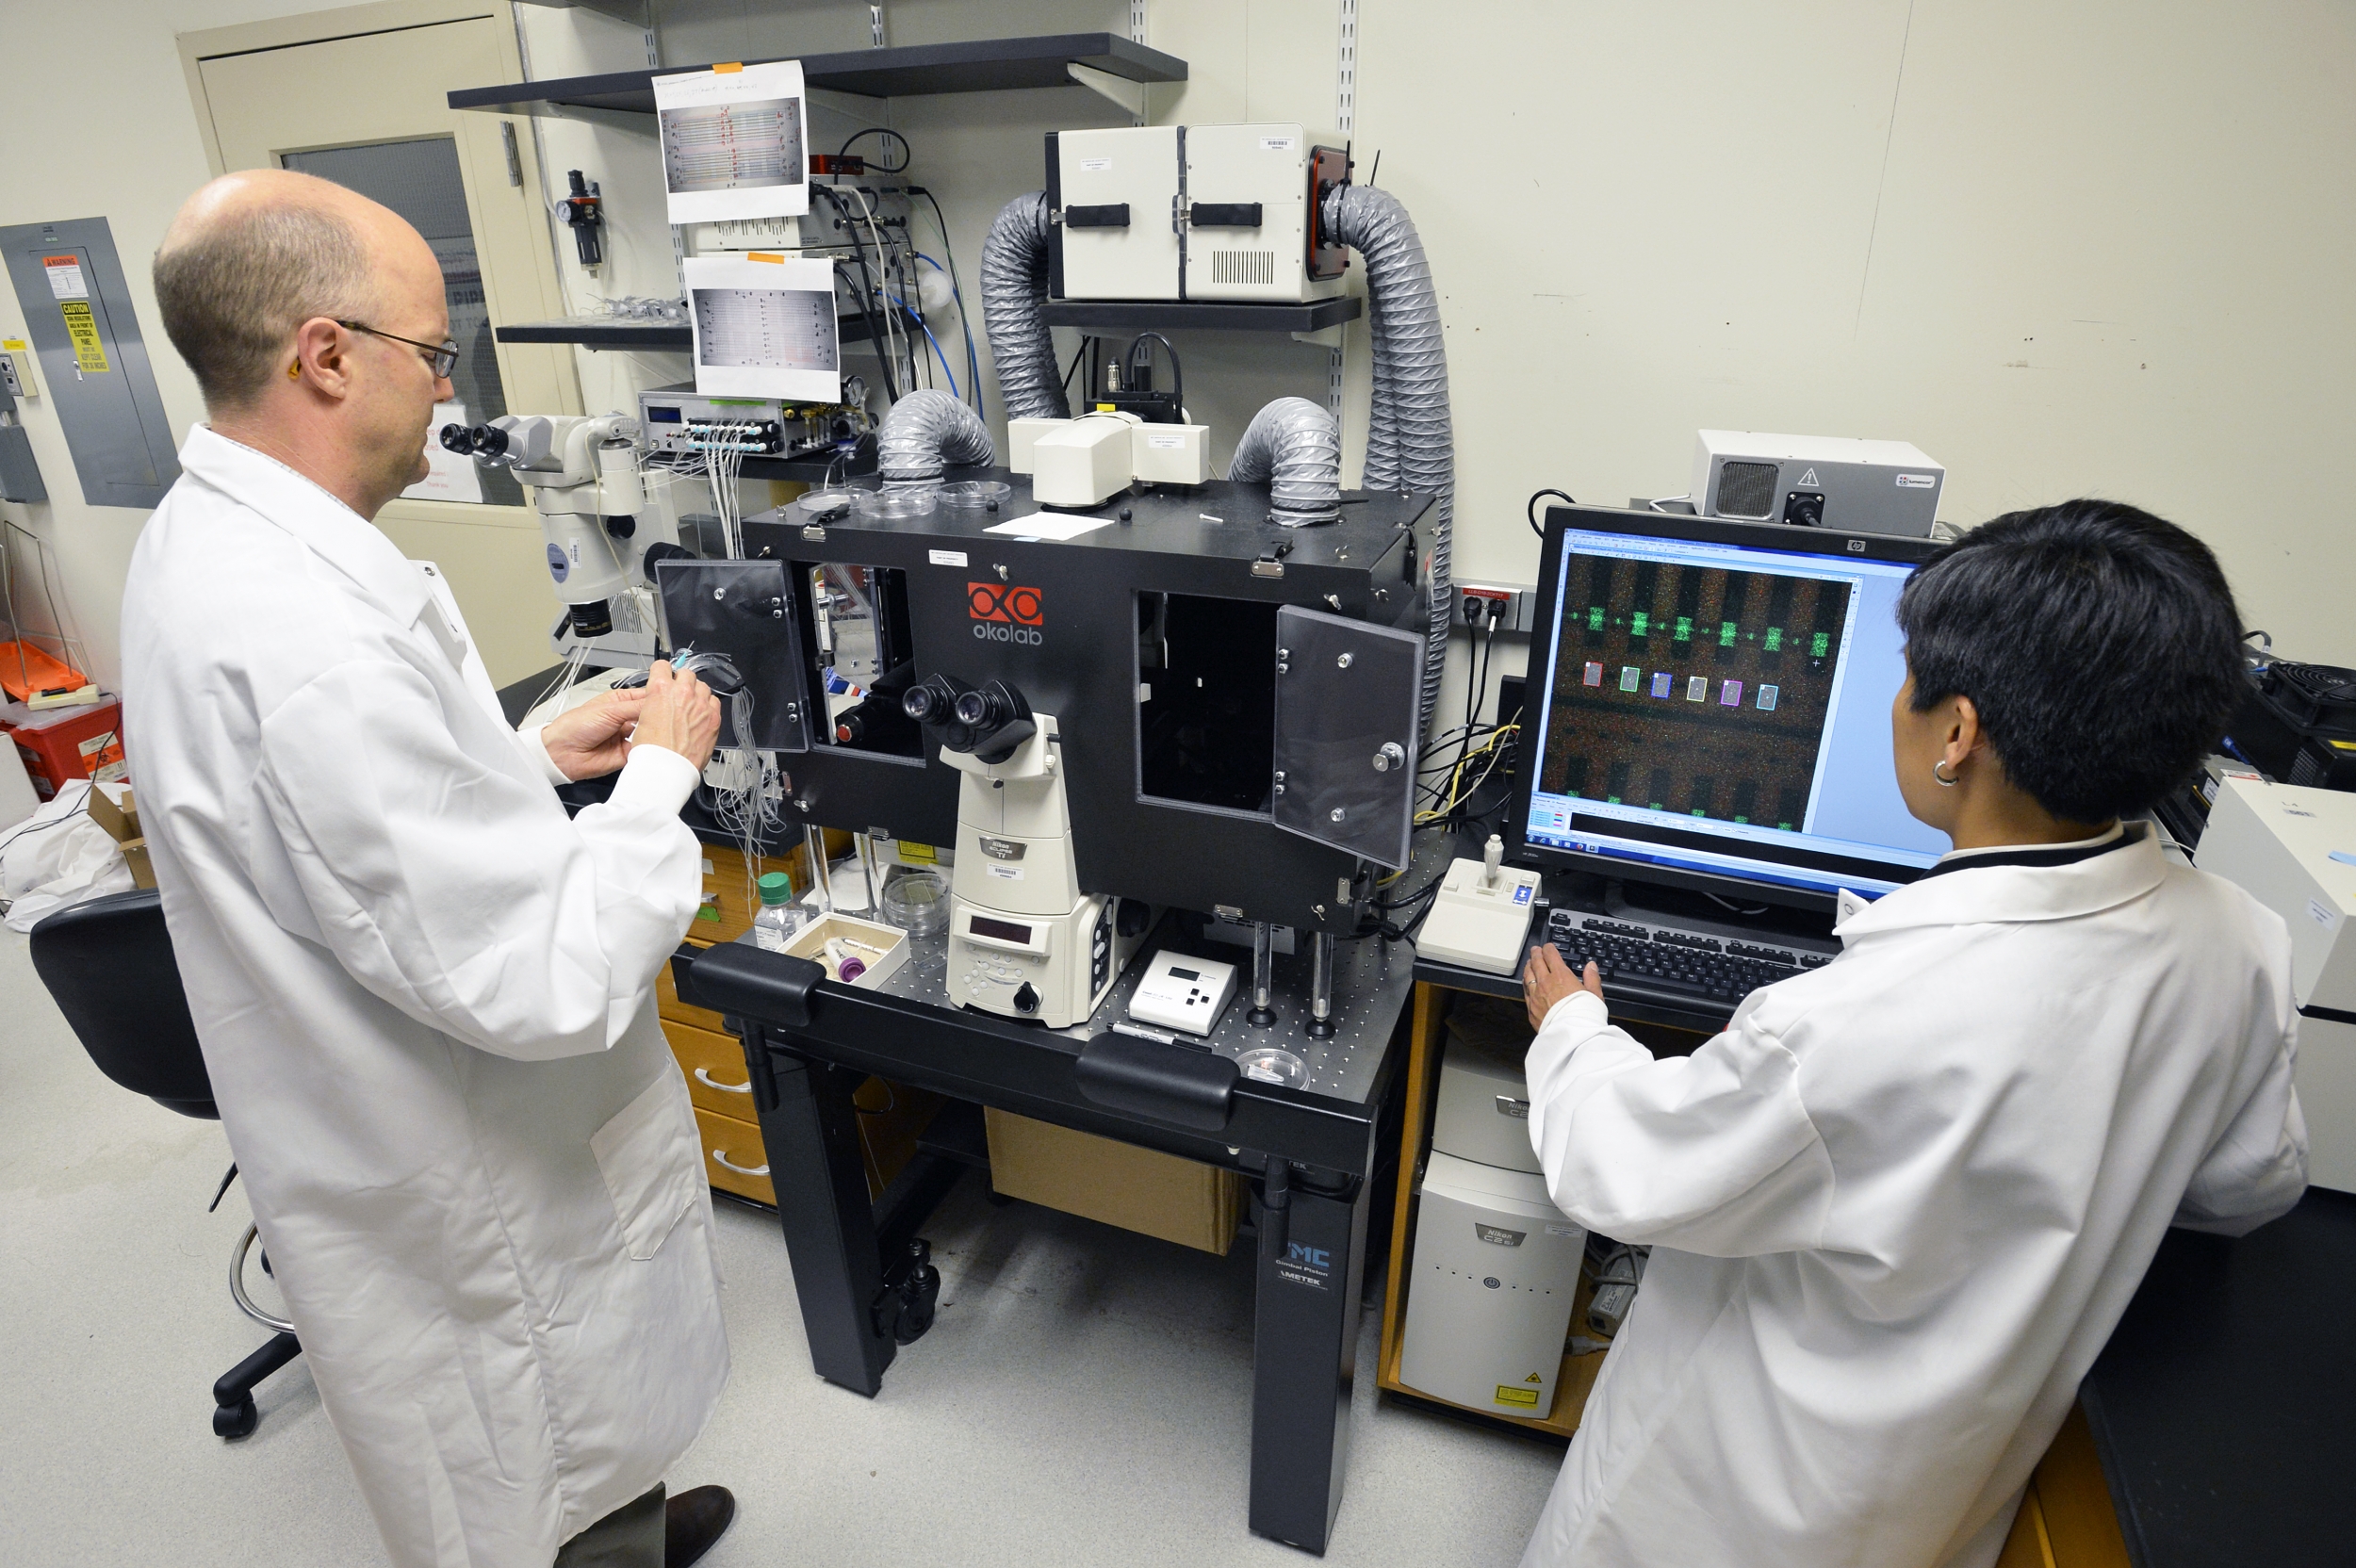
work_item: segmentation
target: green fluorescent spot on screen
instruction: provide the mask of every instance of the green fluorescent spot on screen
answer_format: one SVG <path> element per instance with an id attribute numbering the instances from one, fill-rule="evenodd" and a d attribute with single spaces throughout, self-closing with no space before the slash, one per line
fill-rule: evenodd
<path id="1" fill-rule="evenodd" d="M 1691 617 L 1678 616 L 1676 623 L 1675 640 L 1681 643 L 1691 642 L 1693 624 Z"/>
<path id="2" fill-rule="evenodd" d="M 1649 617 L 1646 612 L 1636 612 L 1633 616 L 1631 624 L 1631 635 L 1635 637 L 1648 636 Z"/>
<path id="3" fill-rule="evenodd" d="M 1730 621 L 1721 623 L 1719 641 L 1721 647 L 1731 647 L 1735 643 L 1737 632 L 1737 623 Z"/>
<path id="4" fill-rule="evenodd" d="M 1812 635 L 1811 657 L 1824 658 L 1828 653 L 1830 637 L 1828 632 L 1820 631 Z"/>
<path id="5" fill-rule="evenodd" d="M 1762 644 L 1762 650 L 1766 652 L 1776 652 L 1781 649 L 1783 634 L 1781 628 L 1771 628 L 1766 631 Z"/>

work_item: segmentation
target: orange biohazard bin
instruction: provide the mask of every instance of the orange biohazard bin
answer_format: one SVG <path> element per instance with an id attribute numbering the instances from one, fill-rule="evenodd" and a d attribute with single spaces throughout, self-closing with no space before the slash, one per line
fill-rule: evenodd
<path id="1" fill-rule="evenodd" d="M 92 706 L 34 711 L 30 716 L 14 720 L 7 727 L 8 736 L 15 744 L 38 793 L 44 800 L 51 799 L 65 783 L 81 777 L 111 781 L 126 776 L 119 702 L 110 700 Z"/>

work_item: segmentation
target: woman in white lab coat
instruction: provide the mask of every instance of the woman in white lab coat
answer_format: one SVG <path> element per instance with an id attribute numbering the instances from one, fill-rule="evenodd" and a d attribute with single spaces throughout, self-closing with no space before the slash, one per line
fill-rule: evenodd
<path id="1" fill-rule="evenodd" d="M 2170 1223 L 2237 1234 L 2286 1211 L 2304 1189 L 2305 1133 L 2294 1093 L 2289 940 L 2280 920 L 2235 888 L 2166 856 L 2150 824 L 2130 824 L 2215 745 L 2238 688 L 2238 619 L 2214 556 L 2188 534 L 2131 507 L 2084 500 L 1991 521 L 1917 571 L 1899 606 L 1911 678 L 1892 708 L 1894 767 L 1909 809 L 1955 843 L 1929 874 L 1872 905 L 1846 901 L 1835 962 L 1753 994 L 1693 1056 L 1659 1060 L 1608 1021 L 1595 970 L 1575 977 L 1551 947 L 1533 950 L 1529 966 L 1530 1134 L 1557 1203 L 1593 1230 L 1654 1250 L 1638 1302 L 1605 1364 L 1523 1568 L 1990 1568 L 2025 1486 Z"/>

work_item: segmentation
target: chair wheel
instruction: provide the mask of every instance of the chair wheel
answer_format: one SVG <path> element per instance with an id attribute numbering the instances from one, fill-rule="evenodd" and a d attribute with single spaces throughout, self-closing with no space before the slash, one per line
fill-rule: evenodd
<path id="1" fill-rule="evenodd" d="M 218 1406 L 213 1413 L 213 1429 L 217 1436 L 226 1440 L 242 1439 L 252 1434 L 258 1427 L 258 1410 L 250 1395 L 235 1406 Z"/>

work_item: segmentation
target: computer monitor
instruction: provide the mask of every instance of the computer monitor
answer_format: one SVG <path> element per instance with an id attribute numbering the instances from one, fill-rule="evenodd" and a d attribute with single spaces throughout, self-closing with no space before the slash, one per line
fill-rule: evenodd
<path id="1" fill-rule="evenodd" d="M 1889 710 L 1906 675 L 1894 609 L 1906 576 L 1937 547 L 1922 540 L 1588 507 L 1548 512 L 1513 813 L 1520 855 L 1539 862 L 1808 907 L 1827 906 L 1842 888 L 1874 897 L 1913 880 L 1948 847 L 1944 838 L 1907 813 L 1893 776 Z"/>

